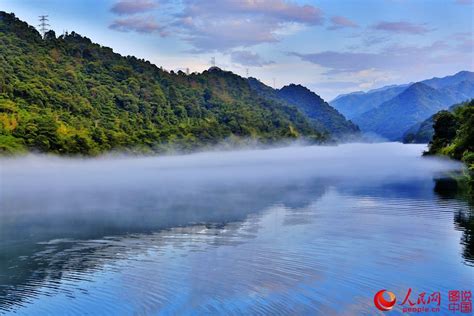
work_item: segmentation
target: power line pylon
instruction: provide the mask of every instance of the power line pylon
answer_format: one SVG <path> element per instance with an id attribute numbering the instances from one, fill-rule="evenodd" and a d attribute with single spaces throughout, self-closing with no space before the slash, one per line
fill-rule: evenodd
<path id="1" fill-rule="evenodd" d="M 40 24 L 38 25 L 40 29 L 41 34 L 42 32 L 42 34 L 43 39 L 45 35 L 49 30 L 49 28 L 47 28 L 51 25 L 46 22 L 49 22 L 48 15 L 40 15 L 39 18 Z"/>

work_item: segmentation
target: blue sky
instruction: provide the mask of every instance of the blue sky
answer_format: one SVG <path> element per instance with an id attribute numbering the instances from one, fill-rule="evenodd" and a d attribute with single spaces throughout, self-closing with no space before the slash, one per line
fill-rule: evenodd
<path id="1" fill-rule="evenodd" d="M 410 82 L 474 69 L 474 6 L 472 0 L 330 0 L 313 1 L 263 0 L 221 0 L 217 1 L 197 0 L 87 0 L 80 1 L 48 0 L 0 0 L 0 10 L 11 12 L 33 25 L 38 25 L 38 15 L 49 14 L 51 28 L 59 34 L 66 30 L 77 32 L 124 55 L 135 55 L 170 70 L 190 68 L 191 71 L 202 71 L 210 66 L 210 60 L 214 56 L 219 67 L 245 75 L 248 68 L 249 74 L 270 85 L 275 81 L 277 87 L 293 82 L 305 85 L 328 100 L 342 93 L 377 88 L 385 85 Z"/>

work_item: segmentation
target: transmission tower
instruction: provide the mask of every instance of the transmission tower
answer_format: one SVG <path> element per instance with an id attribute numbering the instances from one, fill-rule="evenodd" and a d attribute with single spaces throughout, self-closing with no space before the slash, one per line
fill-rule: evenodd
<path id="1" fill-rule="evenodd" d="M 211 59 L 211 63 L 212 67 L 215 67 L 216 66 L 216 62 L 215 57 L 212 57 Z"/>
<path id="2" fill-rule="evenodd" d="M 47 28 L 51 25 L 46 22 L 49 22 L 48 15 L 40 15 L 39 18 L 40 24 L 38 25 L 42 34 L 43 37 L 43 39 L 46 33 L 49 29 Z"/>

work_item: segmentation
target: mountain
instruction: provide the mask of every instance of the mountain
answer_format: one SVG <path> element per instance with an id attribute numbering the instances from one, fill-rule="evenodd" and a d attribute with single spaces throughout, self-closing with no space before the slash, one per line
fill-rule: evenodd
<path id="1" fill-rule="evenodd" d="M 424 121 L 417 123 L 411 127 L 404 133 L 403 138 L 403 142 L 405 143 L 426 144 L 430 142 L 433 136 L 434 132 L 433 126 L 434 122 L 434 115 Z"/>
<path id="2" fill-rule="evenodd" d="M 331 105 L 349 119 L 351 119 L 377 107 L 383 103 L 391 99 L 402 92 L 413 83 L 397 85 L 391 85 L 371 90 L 367 92 L 358 91 L 347 94 L 340 95 L 330 102 Z M 453 75 L 440 78 L 434 78 L 421 81 L 423 83 L 435 89 L 452 88 L 457 85 L 461 86 L 466 83 L 474 83 L 474 73 L 467 71 L 461 71 Z"/>
<path id="3" fill-rule="evenodd" d="M 437 114 L 430 117 L 424 121 L 416 124 L 407 130 L 403 136 L 403 143 L 416 143 L 425 144 L 429 143 L 432 139 L 434 134 L 434 129 L 433 127 L 435 120 Z M 449 107 L 448 112 L 454 112 L 458 108 L 462 106 L 466 105 L 466 103 L 460 103 Z"/>
<path id="4" fill-rule="evenodd" d="M 312 120 L 325 129 L 327 129 L 330 133 L 338 135 L 345 134 L 351 134 L 359 132 L 359 128 L 351 121 L 347 121 L 345 117 L 335 109 L 332 107 L 319 96 L 307 88 L 300 85 L 291 84 L 280 89 L 277 93 L 279 97 L 288 103 L 295 106 Z"/>
<path id="5" fill-rule="evenodd" d="M 35 29 L 11 14 L 0 12 L 0 152 L 13 152 L 29 150 L 62 154 L 74 154 L 93 155 L 112 150 L 154 152 L 177 146 L 186 150 L 232 138 L 251 138 L 266 142 L 303 136 L 316 141 L 323 141 L 325 130 L 317 128 L 312 120 L 294 106 L 266 98 L 251 88 L 248 80 L 229 72 L 214 68 L 199 74 L 166 72 L 147 61 L 130 56 L 124 57 L 74 32 L 57 37 L 53 31 L 49 31 L 43 39 Z"/>
<path id="6" fill-rule="evenodd" d="M 357 92 L 339 96 L 329 103 L 330 105 L 339 111 L 350 120 L 356 117 L 363 113 L 375 108 L 381 104 L 391 99 L 406 89 L 408 85 L 400 85 L 396 86 L 390 86 L 365 92 Z"/>
<path id="7" fill-rule="evenodd" d="M 456 83 L 451 86 L 447 86 L 439 89 L 439 91 L 448 95 L 453 99 L 456 100 L 467 100 L 473 97 L 474 95 L 474 78 L 470 81 L 467 80 Z"/>
<path id="8" fill-rule="evenodd" d="M 402 129 L 411 124 L 408 134 L 414 134 L 423 121 L 440 109 L 445 109 L 452 104 L 468 100 L 474 97 L 474 72 L 462 71 L 450 76 L 424 80 L 419 83 L 437 91 L 442 95 L 439 100 L 434 100 L 432 105 L 426 104 L 435 93 L 431 90 L 418 88 L 416 93 L 412 90 L 405 94 L 406 90 L 414 84 L 388 86 L 362 93 L 358 92 L 339 96 L 329 103 L 358 125 L 363 132 L 379 133 L 383 136 L 393 140 L 399 140 L 406 131 Z M 425 96 L 420 95 L 423 91 L 429 94 Z M 422 120 L 412 123 L 421 116 Z M 417 141 L 422 141 L 427 138 L 422 138 Z M 397 102 L 404 102 L 396 106 Z"/>
<path id="9" fill-rule="evenodd" d="M 435 89 L 423 83 L 419 82 L 412 85 L 401 93 L 390 100 L 383 103 L 376 108 L 362 114 L 354 119 L 354 122 L 359 125 L 362 131 L 369 131 L 377 134 L 392 140 L 400 140 L 405 132 L 415 124 L 426 119 L 435 113 L 450 106 L 450 105 L 465 100 L 460 100 L 449 94 L 444 91 Z"/>
<path id="10" fill-rule="evenodd" d="M 265 85 L 255 78 L 249 78 L 250 85 L 259 95 L 290 106 L 294 106 L 307 116 L 318 128 L 326 131 L 335 136 L 342 136 L 359 132 L 358 128 L 355 124 L 348 120 L 340 113 L 326 102 L 319 96 L 307 88 L 301 85 L 290 84 L 280 89 L 274 89 Z"/>
<path id="11" fill-rule="evenodd" d="M 429 79 L 421 82 L 431 87 L 436 89 L 440 89 L 453 86 L 458 84 L 462 82 L 474 82 L 474 72 L 465 71 L 461 71 L 451 76 L 448 76 L 440 78 L 434 77 L 436 78 Z"/>

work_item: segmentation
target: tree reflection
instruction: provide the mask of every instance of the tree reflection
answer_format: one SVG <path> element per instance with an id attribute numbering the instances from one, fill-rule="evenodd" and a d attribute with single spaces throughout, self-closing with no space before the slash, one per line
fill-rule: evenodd
<path id="1" fill-rule="evenodd" d="M 447 177 L 435 179 L 434 192 L 442 199 L 456 199 L 466 201 L 466 207 L 459 209 L 454 215 L 454 220 L 455 228 L 463 232 L 460 243 L 463 245 L 463 252 L 462 254 L 466 264 L 474 266 L 474 205 L 472 197 L 469 193 L 464 179 L 456 176 Z"/>

